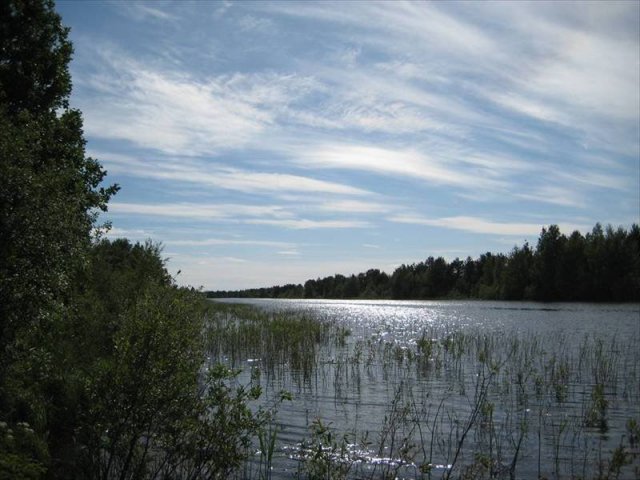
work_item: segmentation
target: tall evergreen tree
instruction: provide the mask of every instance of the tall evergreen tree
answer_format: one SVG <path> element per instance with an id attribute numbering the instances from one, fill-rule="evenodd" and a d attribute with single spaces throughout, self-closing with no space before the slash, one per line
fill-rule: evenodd
<path id="1" fill-rule="evenodd" d="M 539 238 L 536 250 L 535 264 L 535 278 L 536 298 L 545 301 L 550 301 L 557 300 L 559 296 L 558 288 L 560 271 L 559 266 L 565 246 L 566 241 L 566 237 L 561 234 L 557 225 L 551 225 L 547 228 L 543 228 Z"/>
<path id="2" fill-rule="evenodd" d="M 533 253 L 527 242 L 521 249 L 515 246 L 508 258 L 506 266 L 502 273 L 501 284 L 501 298 L 508 300 L 530 299 L 533 293 L 531 290 L 531 272 L 533 264 Z"/>

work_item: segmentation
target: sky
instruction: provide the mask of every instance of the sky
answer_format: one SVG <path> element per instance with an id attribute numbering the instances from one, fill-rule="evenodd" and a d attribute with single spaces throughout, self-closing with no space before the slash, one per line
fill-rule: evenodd
<path id="1" fill-rule="evenodd" d="M 485 252 L 507 252 L 526 241 L 534 246 L 543 225 L 558 224 L 563 232 L 589 232 L 596 222 L 626 227 L 640 222 L 640 2 L 346 2 L 205 2 L 85 2 L 58 0 L 57 7 L 74 45 L 72 107 L 82 110 L 88 155 L 98 159 L 108 172 L 107 181 L 122 186 L 101 219 L 112 223 L 108 237 L 162 242 L 169 269 L 179 284 L 210 289 L 238 289 L 294 283 L 338 273 L 348 275 L 376 268 L 391 273 L 397 266 L 422 261 L 431 256 L 474 258 Z"/>

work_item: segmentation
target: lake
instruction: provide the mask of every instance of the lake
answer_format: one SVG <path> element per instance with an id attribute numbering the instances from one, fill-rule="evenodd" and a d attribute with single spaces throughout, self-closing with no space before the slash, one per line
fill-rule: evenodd
<path id="1" fill-rule="evenodd" d="M 640 426 L 640 304 L 600 304 L 452 301 L 367 301 L 242 299 L 221 299 L 216 302 L 249 304 L 273 315 L 303 315 L 338 329 L 339 335 L 318 340 L 307 369 L 293 359 L 269 360 L 273 352 L 234 348 L 233 353 L 220 344 L 215 359 L 243 369 L 240 382 L 258 384 L 263 388 L 263 405 L 277 405 L 274 430 L 275 446 L 268 470 L 262 471 L 266 458 L 256 455 L 242 474 L 246 477 L 290 478 L 294 477 L 345 478 L 560 478 L 638 478 L 640 467 L 638 446 Z M 282 389 L 292 393 L 291 401 L 276 402 Z"/>

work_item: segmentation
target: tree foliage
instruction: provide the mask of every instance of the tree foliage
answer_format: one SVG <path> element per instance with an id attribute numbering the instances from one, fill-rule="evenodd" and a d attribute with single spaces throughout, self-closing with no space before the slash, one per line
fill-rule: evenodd
<path id="1" fill-rule="evenodd" d="M 65 300 L 74 274 L 81 265 L 90 244 L 92 231 L 96 225 L 96 212 L 106 208 L 106 203 L 117 187 L 100 187 L 105 172 L 97 161 L 85 156 L 81 113 L 67 107 L 71 86 L 68 65 L 72 50 L 67 38 L 68 30 L 61 25 L 60 18 L 54 11 L 52 1 L 23 1 L 2 2 L 0 10 L 0 177 L 4 180 L 0 186 L 0 344 L 0 359 L 5 371 L 13 356 L 21 354 L 8 346 L 15 345 L 35 327 L 41 327 L 55 316 L 63 314 Z"/>
<path id="2" fill-rule="evenodd" d="M 487 252 L 475 260 L 469 257 L 464 261 L 457 258 L 450 262 L 441 257 L 428 257 L 425 261 L 399 267 L 390 275 L 375 269 L 348 277 L 338 275 L 306 281 L 304 286 L 295 284 L 250 290 L 207 292 L 210 297 L 330 298 L 428 299 L 441 298 L 471 298 L 501 300 L 576 301 L 640 301 L 640 228 L 635 224 L 629 229 L 608 227 L 604 229 L 598 223 L 586 237 L 576 230 L 567 238 L 556 225 L 543 228 L 534 251 L 527 242 L 521 247 L 515 246 L 508 255 Z"/>
<path id="3" fill-rule="evenodd" d="M 106 173 L 97 161 L 86 156 L 81 113 L 68 107 L 71 84 L 68 66 L 72 53 L 67 31 L 50 0 L 11 0 L 0 2 L 0 179 L 0 333 L 0 478 L 128 479 L 153 478 L 224 478 L 246 457 L 249 439 L 254 438 L 263 418 L 247 406 L 260 392 L 231 388 L 232 374 L 222 371 L 205 376 L 202 334 L 207 312 L 200 293 L 176 287 L 168 273 L 158 245 L 96 239 L 98 216 L 118 186 L 101 186 Z"/>
<path id="4" fill-rule="evenodd" d="M 74 277 L 82 267 L 91 243 L 92 232 L 96 226 L 97 212 L 106 208 L 107 200 L 118 188 L 100 186 L 105 174 L 98 162 L 85 156 L 81 114 L 68 106 L 71 83 L 68 68 L 72 48 L 67 38 L 68 30 L 64 28 L 50 1 L 15 0 L 0 3 L 0 177 L 3 181 L 0 185 L 0 417 L 14 430 L 27 422 L 34 435 L 26 436 L 20 447 L 15 443 L 7 455 L 17 455 L 7 468 L 17 469 L 18 463 L 30 472 L 38 470 L 29 465 L 40 465 L 50 460 L 48 449 L 42 447 L 56 412 L 54 404 L 60 393 L 60 374 L 65 366 L 54 364 L 59 353 L 56 341 L 72 313 L 70 299 Z M 20 451 L 29 451 L 31 459 L 18 460 Z"/>

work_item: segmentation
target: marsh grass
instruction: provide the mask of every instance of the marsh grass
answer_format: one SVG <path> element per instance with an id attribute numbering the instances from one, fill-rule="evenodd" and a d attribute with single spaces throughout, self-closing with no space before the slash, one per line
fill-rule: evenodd
<path id="1" fill-rule="evenodd" d="M 259 368 L 270 378 L 283 375 L 285 371 L 299 382 L 309 382 L 320 360 L 318 355 L 321 346 L 328 344 L 343 345 L 350 331 L 331 322 L 322 322 L 304 313 L 276 312 L 268 312 L 242 305 L 215 304 L 210 313 L 205 333 L 206 343 L 211 358 L 215 361 L 222 361 L 233 367 L 243 366 L 248 362 L 255 368 Z"/>
<path id="2" fill-rule="evenodd" d="M 286 387 L 295 391 L 293 402 L 311 402 L 316 412 L 326 416 L 310 416 L 301 430 L 293 427 L 304 421 L 293 409 L 287 425 L 272 429 L 261 441 L 269 444 L 269 474 L 259 478 L 289 478 L 293 470 L 298 478 L 574 478 L 637 478 L 640 468 L 638 404 L 640 400 L 638 339 L 585 336 L 575 345 L 562 335 L 521 334 L 470 330 L 441 333 L 432 327 L 417 334 L 413 339 L 391 340 L 380 334 L 354 335 L 344 325 L 303 312 L 275 312 L 241 305 L 215 304 L 206 334 L 212 363 L 222 361 L 235 368 L 247 368 L 249 381 L 265 386 L 266 398 Z M 287 439 L 278 444 L 273 432 L 282 433 Z M 297 441 L 287 430 L 299 432 Z M 287 416 L 285 405 L 279 416 Z"/>

